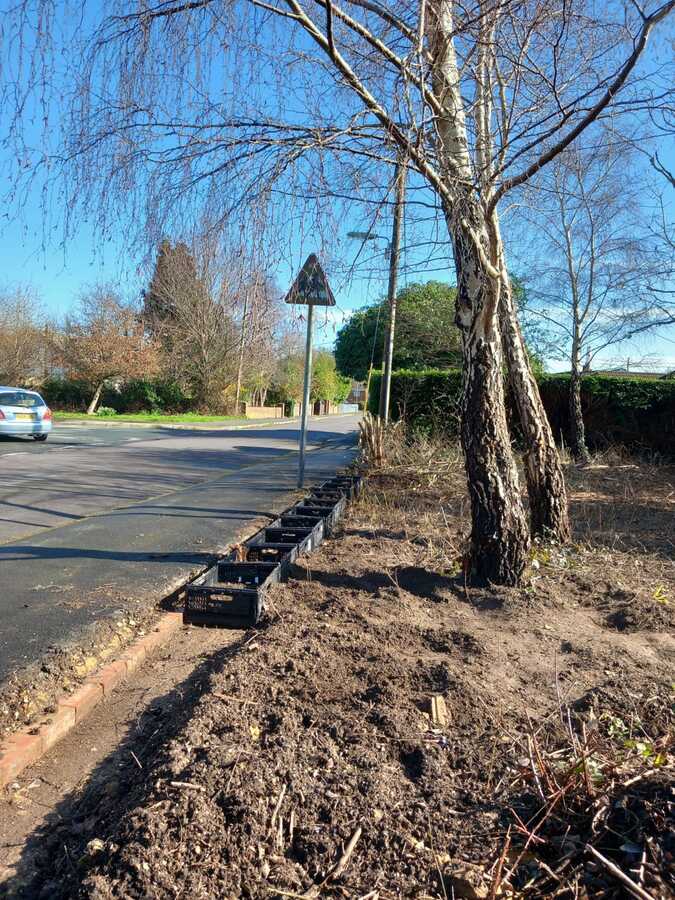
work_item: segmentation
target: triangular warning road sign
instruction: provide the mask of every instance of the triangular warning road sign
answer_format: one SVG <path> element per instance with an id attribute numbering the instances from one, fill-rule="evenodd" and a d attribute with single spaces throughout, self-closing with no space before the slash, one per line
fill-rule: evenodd
<path id="1" fill-rule="evenodd" d="M 325 274 L 315 254 L 310 254 L 285 298 L 285 303 L 326 306 L 334 306 L 336 302 Z"/>

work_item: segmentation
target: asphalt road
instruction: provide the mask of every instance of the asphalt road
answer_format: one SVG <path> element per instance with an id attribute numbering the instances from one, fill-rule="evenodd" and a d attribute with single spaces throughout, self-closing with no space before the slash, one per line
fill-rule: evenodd
<path id="1" fill-rule="evenodd" d="M 188 430 L 137 426 L 56 426 L 47 443 L 38 443 L 29 438 L 0 438 L 0 545 L 35 534 L 45 529 L 77 521 L 84 517 L 161 496 L 265 460 L 291 453 L 297 448 L 298 424 L 285 422 L 239 430 L 202 427 Z M 310 419 L 309 446 L 314 447 L 337 436 L 355 431 L 356 416 Z"/>
<path id="2" fill-rule="evenodd" d="M 15 669 L 38 661 L 47 648 L 76 641 L 79 633 L 124 606 L 157 602 L 192 575 L 205 568 L 256 520 L 275 515 L 293 501 L 297 468 L 298 424 L 285 423 L 246 430 L 208 430 L 174 431 L 85 427 L 60 445 L 58 431 L 50 449 L 34 449 L 31 443 L 22 455 L 0 454 L 0 681 Z M 307 467 L 308 480 L 322 479 L 348 463 L 354 454 L 357 417 L 325 417 L 311 421 Z M 93 431 L 101 443 L 91 443 Z"/>

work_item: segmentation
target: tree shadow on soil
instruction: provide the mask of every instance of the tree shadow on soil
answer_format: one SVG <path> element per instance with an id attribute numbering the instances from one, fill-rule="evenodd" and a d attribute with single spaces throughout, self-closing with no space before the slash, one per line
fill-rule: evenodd
<path id="1" fill-rule="evenodd" d="M 586 468 L 569 467 L 566 474 L 570 499 L 570 515 L 575 531 L 575 539 L 594 547 L 627 552 L 651 553 L 671 559 L 675 551 L 675 541 L 673 537 L 673 500 L 675 485 L 675 465 L 647 465 L 637 459 L 629 465 L 605 465 Z"/>
<path id="2" fill-rule="evenodd" d="M 193 715 L 197 704 L 204 693 L 208 691 L 210 676 L 221 672 L 227 664 L 250 640 L 250 632 L 245 632 L 238 641 L 214 653 L 197 666 L 185 680 L 163 695 L 153 699 L 131 723 L 127 735 L 106 758 L 97 765 L 84 785 L 69 792 L 28 837 L 16 867 L 16 874 L 0 885 L 0 897 L 15 900 L 35 900 L 42 897 L 65 900 L 76 895 L 82 868 L 73 866 L 69 844 L 79 855 L 89 840 L 95 838 L 105 841 L 113 836 L 118 823 L 128 810 L 145 804 L 153 785 L 137 778 L 137 764 L 134 760 L 154 760 L 166 754 L 169 742 L 182 732 Z M 115 788 L 114 796 L 107 792 L 112 784 Z"/>
<path id="3" fill-rule="evenodd" d="M 672 558 L 675 551 L 675 542 L 673 538 L 673 506 L 667 503 L 659 504 L 643 502 L 636 498 L 625 501 L 615 497 L 606 497 L 591 500 L 571 498 L 570 503 L 570 517 L 575 529 L 575 538 L 588 543 L 595 547 L 603 547 L 612 550 L 646 552 Z"/>
<path id="4" fill-rule="evenodd" d="M 374 570 L 357 575 L 353 575 L 347 572 L 327 572 L 309 569 L 304 577 L 316 582 L 325 587 L 337 589 L 347 589 L 379 596 L 381 591 L 387 589 L 399 589 L 425 600 L 435 603 L 446 603 L 451 595 L 454 599 L 478 609 L 488 611 L 500 609 L 504 606 L 505 598 L 490 590 L 466 592 L 462 575 L 446 575 L 418 566 L 396 566 L 388 572 Z"/>
<path id="5" fill-rule="evenodd" d="M 404 530 L 394 531 L 390 529 L 386 529 L 378 528 L 374 529 L 360 528 L 352 528 L 350 529 L 344 529 L 344 535 L 348 537 L 352 536 L 361 537 L 370 540 L 378 540 L 382 539 L 396 541 L 408 540 L 408 536 Z"/>

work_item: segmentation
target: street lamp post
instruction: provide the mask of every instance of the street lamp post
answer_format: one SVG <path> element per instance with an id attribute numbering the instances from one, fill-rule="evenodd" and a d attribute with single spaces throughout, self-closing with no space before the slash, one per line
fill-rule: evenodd
<path id="1" fill-rule="evenodd" d="M 383 377 L 380 390 L 379 415 L 387 423 L 389 418 L 392 370 L 397 304 L 397 288 L 401 232 L 406 183 L 406 172 L 405 167 L 400 161 L 396 167 L 396 195 L 389 266 L 388 298 L 389 312 L 388 325 L 385 339 Z"/>
<path id="2" fill-rule="evenodd" d="M 406 165 L 400 161 L 396 165 L 395 179 L 396 195 L 392 233 L 392 238 L 388 245 L 389 267 L 389 275 L 387 297 L 389 315 L 385 335 L 383 355 L 383 374 L 380 386 L 379 415 L 386 423 L 389 419 L 391 384 L 397 305 L 397 289 L 401 235 L 406 186 Z M 375 235 L 368 232 L 350 232 L 347 236 L 367 240 L 382 239 L 380 235 Z M 368 376 L 368 394 L 370 382 L 371 365 Z"/>

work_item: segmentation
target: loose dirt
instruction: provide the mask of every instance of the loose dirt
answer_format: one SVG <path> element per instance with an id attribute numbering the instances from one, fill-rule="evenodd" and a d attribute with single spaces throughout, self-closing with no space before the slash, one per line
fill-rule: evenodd
<path id="1" fill-rule="evenodd" d="M 187 632 L 204 643 L 205 662 L 188 690 L 143 704 L 122 745 L 36 827 L 4 892 L 30 898 L 252 898 L 273 897 L 422 898 L 521 896 L 617 897 L 630 895 L 612 865 L 654 898 L 675 896 L 671 724 L 675 579 L 672 554 L 673 470 L 640 467 L 568 471 L 578 542 L 568 549 L 538 544 L 524 585 L 517 589 L 473 589 L 461 574 L 467 514 L 459 458 L 428 448 L 371 477 L 364 497 L 351 508 L 342 532 L 298 567 L 291 582 L 273 587 L 264 625 L 215 652 L 218 632 Z M 445 714 L 432 718 L 432 698 L 444 699 Z M 110 765 L 116 767 L 113 792 L 109 785 Z"/>

